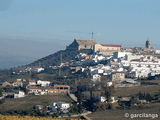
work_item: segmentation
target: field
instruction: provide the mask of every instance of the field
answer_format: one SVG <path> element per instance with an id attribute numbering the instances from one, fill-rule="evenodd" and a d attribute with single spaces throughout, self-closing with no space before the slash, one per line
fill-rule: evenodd
<path id="1" fill-rule="evenodd" d="M 42 105 L 46 106 L 53 102 L 61 102 L 59 101 L 66 102 L 71 102 L 70 98 L 66 95 L 42 95 L 40 96 L 28 96 L 23 98 L 11 99 L 6 99 L 4 103 L 2 104 L 0 104 L 0 112 L 10 111 L 15 110 L 27 110 L 31 109 L 36 105 Z"/>
<path id="2" fill-rule="evenodd" d="M 54 118 L 40 117 L 26 116 L 12 116 L 6 115 L 8 116 L 4 115 L 0 115 L 0 120 L 81 120 L 79 119 L 68 119 L 58 118 Z"/>
<path id="3" fill-rule="evenodd" d="M 132 117 L 132 115 L 136 114 L 140 114 L 144 113 L 149 114 L 158 114 L 159 117 L 154 119 L 155 120 L 159 120 L 160 118 L 160 103 L 149 103 L 151 104 L 146 104 L 144 109 L 137 110 L 133 109 L 129 110 L 117 110 L 119 109 L 112 110 L 100 111 L 94 112 L 87 117 L 91 118 L 91 120 L 130 120 L 134 119 L 130 117 Z M 153 94 L 159 91 L 160 91 L 160 85 L 160 80 L 155 80 L 153 81 L 145 81 L 147 82 L 151 82 L 158 83 L 159 85 L 144 85 L 137 87 L 120 88 L 115 88 L 115 91 L 113 96 L 127 96 L 137 94 L 140 92 L 143 92 Z M 147 118 L 143 117 L 145 118 L 133 118 L 138 120 L 140 119 L 141 120 L 148 120 L 153 118 Z M 124 117 L 125 113 L 128 113 L 129 115 L 129 117 Z"/>
<path id="4" fill-rule="evenodd" d="M 145 106 L 151 107 L 147 109 L 135 110 L 114 110 L 98 111 L 93 113 L 87 116 L 90 118 L 92 119 L 90 120 L 134 120 L 132 119 L 141 120 L 151 120 L 151 119 L 155 120 L 159 120 L 160 118 L 160 103 L 157 103 L 153 104 L 149 104 Z M 140 118 L 131 118 L 131 117 L 135 117 L 131 115 L 138 114 L 145 114 L 143 113 L 148 114 L 157 114 L 158 116 L 158 118 L 144 118 L 146 117 Z M 128 112 L 129 116 L 129 117 L 125 117 L 125 113 L 126 115 Z"/>
<path id="5" fill-rule="evenodd" d="M 143 92 L 152 94 L 159 91 L 160 89 L 160 85 L 144 85 L 146 86 L 133 87 L 119 88 L 115 88 L 115 91 L 114 96 L 130 96 L 128 95 L 138 94 L 139 92 Z"/>

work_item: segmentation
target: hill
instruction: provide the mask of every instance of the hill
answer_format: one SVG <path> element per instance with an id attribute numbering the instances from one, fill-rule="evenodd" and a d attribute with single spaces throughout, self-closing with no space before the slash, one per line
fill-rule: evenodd
<path id="1" fill-rule="evenodd" d="M 75 56 L 81 52 L 90 54 L 91 53 L 93 52 L 91 50 L 87 50 L 73 51 L 65 50 L 61 50 L 59 51 L 58 51 L 55 53 L 42 58 L 37 60 L 32 63 L 27 65 L 28 66 L 37 66 L 41 65 L 41 67 L 45 67 L 57 65 L 60 65 L 61 61 L 63 63 L 67 62 L 71 62 L 70 61 L 75 59 Z"/>

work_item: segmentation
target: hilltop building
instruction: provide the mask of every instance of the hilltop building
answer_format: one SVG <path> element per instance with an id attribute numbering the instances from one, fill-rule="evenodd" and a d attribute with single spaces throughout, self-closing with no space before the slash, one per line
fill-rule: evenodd
<path id="1" fill-rule="evenodd" d="M 105 44 L 99 44 L 95 41 L 97 40 L 85 39 L 74 39 L 74 40 L 69 46 L 68 45 L 66 49 L 69 50 L 80 50 L 84 49 L 93 50 L 93 52 L 108 53 L 119 52 L 121 49 L 121 45 L 117 45 Z"/>
<path id="2" fill-rule="evenodd" d="M 145 47 L 149 49 L 151 48 L 149 38 L 146 42 L 146 43 Z"/>
<path id="3" fill-rule="evenodd" d="M 121 45 L 117 45 L 107 44 L 96 44 L 95 47 L 94 51 L 96 52 L 99 51 L 101 53 L 110 53 L 119 52 L 121 49 Z"/>
<path id="4" fill-rule="evenodd" d="M 74 41 L 68 46 L 67 47 L 68 50 L 77 50 L 86 49 L 90 49 L 94 50 L 94 45 L 98 43 L 94 40 L 88 39 L 74 39 Z"/>

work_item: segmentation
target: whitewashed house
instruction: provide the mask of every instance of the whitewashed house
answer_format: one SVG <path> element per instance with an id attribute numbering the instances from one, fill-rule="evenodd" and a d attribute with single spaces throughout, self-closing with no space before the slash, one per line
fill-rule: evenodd
<path id="1" fill-rule="evenodd" d="M 58 108 L 61 110 L 68 110 L 70 107 L 70 103 L 58 102 L 60 103 L 51 103 L 50 105 L 50 109 L 51 107 L 52 111 L 56 112 Z"/>
<path id="2" fill-rule="evenodd" d="M 18 93 L 14 93 L 14 98 L 20 98 L 25 97 L 25 92 L 21 91 L 16 92 Z"/>
<path id="3" fill-rule="evenodd" d="M 12 85 L 15 87 L 23 87 L 23 82 L 21 81 L 15 81 L 17 82 L 13 82 Z"/>
<path id="4" fill-rule="evenodd" d="M 39 73 L 40 72 L 44 70 L 44 68 L 35 68 L 34 71 L 35 72 Z"/>
<path id="5" fill-rule="evenodd" d="M 40 85 L 41 87 L 45 87 L 50 85 L 50 81 L 46 81 L 38 80 L 37 83 L 37 85 Z"/>
<path id="6" fill-rule="evenodd" d="M 124 57 L 127 55 L 131 54 L 133 53 L 127 52 L 114 52 L 113 54 L 113 58 L 116 59 Z"/>
<path id="7" fill-rule="evenodd" d="M 112 86 L 113 84 L 113 82 L 107 82 L 107 86 Z"/>
<path id="8" fill-rule="evenodd" d="M 102 102 L 107 102 L 107 98 L 104 96 L 96 96 L 96 100 Z"/>
<path id="9" fill-rule="evenodd" d="M 115 96 L 114 98 L 112 95 L 110 103 L 111 101 L 111 103 L 115 103 L 119 100 L 115 100 Z"/>
<path id="10" fill-rule="evenodd" d="M 123 72 L 113 72 L 112 75 L 112 82 L 116 83 L 124 81 L 125 77 L 125 73 Z"/>
<path id="11" fill-rule="evenodd" d="M 96 82 L 101 82 L 101 75 L 97 74 L 93 74 L 95 75 L 92 75 L 91 81 Z"/>
<path id="12" fill-rule="evenodd" d="M 38 87 L 28 87 L 27 90 L 28 88 L 28 93 L 33 93 L 37 95 L 38 94 L 43 91 L 42 90 L 42 89 Z"/>
<path id="13" fill-rule="evenodd" d="M 33 86 L 37 85 L 36 81 L 34 80 L 29 80 L 29 86 Z"/>

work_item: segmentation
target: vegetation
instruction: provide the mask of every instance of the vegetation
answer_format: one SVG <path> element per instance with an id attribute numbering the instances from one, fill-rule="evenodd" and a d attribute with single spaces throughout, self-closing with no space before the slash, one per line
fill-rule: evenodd
<path id="1" fill-rule="evenodd" d="M 3 96 L 2 91 L 3 91 L 1 87 L 0 90 L 0 97 L 2 97 Z"/>
<path id="2" fill-rule="evenodd" d="M 26 116 L 18 116 L 4 115 L 0 115 L 0 120 L 81 120 L 79 119 L 70 119 L 56 118 L 42 117 Z"/>
<path id="3" fill-rule="evenodd" d="M 2 104 L 0 104 L 0 111 L 1 115 L 2 113 L 4 114 L 8 112 L 20 110 L 24 111 L 31 110 L 32 110 L 35 105 L 41 105 L 48 106 L 50 103 L 55 102 L 63 101 L 66 102 L 72 102 L 68 96 L 66 95 L 43 95 L 39 96 L 26 96 L 25 98 L 9 99 L 9 98 L 5 100 L 6 101 Z"/>
<path id="4" fill-rule="evenodd" d="M 159 114 L 160 110 L 160 103 L 156 103 L 158 104 L 146 104 L 143 108 L 131 109 L 122 110 L 120 109 L 106 110 L 96 111 L 91 114 L 88 115 L 88 117 L 92 120 L 127 120 L 132 119 L 124 116 L 126 114 L 124 113 L 135 114 L 139 114 L 143 113 L 150 114 Z M 146 118 L 140 118 L 140 120 L 146 120 Z M 159 116 L 158 118 L 153 119 L 155 120 L 159 120 Z M 147 118 L 150 119 L 152 118 Z"/>
<path id="5" fill-rule="evenodd" d="M 142 93 L 140 91 L 138 95 L 140 100 L 146 100 L 150 102 L 154 99 L 153 98 L 150 94 L 151 93 Z"/>
<path id="6" fill-rule="evenodd" d="M 78 51 L 71 51 L 73 52 L 65 50 L 61 50 L 55 53 L 40 59 L 26 66 L 39 66 L 40 63 L 42 67 L 54 66 L 55 65 L 60 65 L 60 62 L 67 62 L 73 60 L 71 59 L 75 59 L 75 56 L 80 52 Z M 62 60 L 61 58 L 62 55 Z"/>

